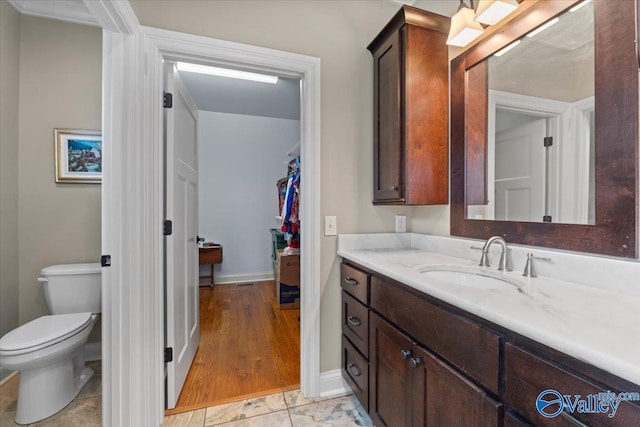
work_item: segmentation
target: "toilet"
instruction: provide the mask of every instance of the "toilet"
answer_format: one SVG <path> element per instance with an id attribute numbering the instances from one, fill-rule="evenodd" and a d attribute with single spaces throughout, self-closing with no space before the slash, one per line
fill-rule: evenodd
<path id="1" fill-rule="evenodd" d="M 45 298 L 51 315 L 46 315 L 22 325 L 3 336 L 0 340 L 0 366 L 20 373 L 17 409 L 15 420 L 17 424 L 30 424 L 51 416 L 69 404 L 76 396 L 93 375 L 93 371 L 85 365 L 84 350 L 87 339 L 101 311 L 101 267 L 98 263 L 51 265 L 41 270 L 38 280 L 43 285 Z"/>

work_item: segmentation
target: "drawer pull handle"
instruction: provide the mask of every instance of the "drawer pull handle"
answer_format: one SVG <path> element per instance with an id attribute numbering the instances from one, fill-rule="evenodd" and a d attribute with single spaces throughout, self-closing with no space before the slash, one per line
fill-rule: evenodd
<path id="1" fill-rule="evenodd" d="M 352 278 L 348 276 L 344 280 L 347 284 L 354 285 L 352 286 L 358 285 L 359 282 L 355 279 Z"/>
<path id="2" fill-rule="evenodd" d="M 571 414 L 566 407 L 564 407 L 561 413 L 561 417 L 562 416 L 567 420 L 574 425 L 578 427 L 588 427 L 588 425 L 583 423 L 572 416 Z"/>
<path id="3" fill-rule="evenodd" d="M 356 317 L 352 316 L 348 316 L 348 319 L 347 319 L 350 324 L 354 326 L 359 326 L 361 325 L 361 321 Z"/>
<path id="4" fill-rule="evenodd" d="M 410 366 L 413 368 L 417 368 L 422 362 L 420 358 L 415 358 L 415 357 L 410 359 Z"/>
<path id="5" fill-rule="evenodd" d="M 361 376 L 361 373 L 358 369 L 354 364 L 351 363 L 347 365 L 347 369 L 352 376 L 355 377 Z"/>
<path id="6" fill-rule="evenodd" d="M 404 361 L 412 356 L 412 354 L 411 350 L 405 350 L 403 349 L 399 352 L 401 353 L 401 357 Z"/>

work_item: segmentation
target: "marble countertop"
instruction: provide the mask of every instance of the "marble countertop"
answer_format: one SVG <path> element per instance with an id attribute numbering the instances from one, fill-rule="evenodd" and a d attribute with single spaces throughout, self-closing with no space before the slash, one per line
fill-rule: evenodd
<path id="1" fill-rule="evenodd" d="M 640 297 L 582 285 L 548 277 L 526 278 L 519 269 L 512 272 L 500 273 L 493 267 L 485 269 L 477 266 L 477 261 L 412 247 L 371 248 L 361 249 L 351 244 L 339 245 L 338 255 L 388 277 L 548 346 L 640 385 Z M 449 284 L 433 279 L 422 272 L 432 266 L 442 265 L 481 270 L 487 270 L 489 274 L 507 279 L 517 284 L 519 288 L 509 286 L 496 289 L 479 288 L 468 285 Z"/>

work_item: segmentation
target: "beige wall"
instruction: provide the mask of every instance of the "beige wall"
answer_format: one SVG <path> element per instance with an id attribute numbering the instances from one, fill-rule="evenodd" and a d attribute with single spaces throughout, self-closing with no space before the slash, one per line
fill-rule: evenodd
<path id="1" fill-rule="evenodd" d="M 21 324 L 48 313 L 41 286 L 36 281 L 40 270 L 46 266 L 60 263 L 99 262 L 101 242 L 101 187 L 95 184 L 55 184 L 53 128 L 101 129 L 101 73 L 102 31 L 98 28 L 22 15 L 20 29 L 19 185 L 19 319 Z M 100 330 L 96 326 L 94 336 Z"/>
<path id="2" fill-rule="evenodd" d="M 18 312 L 18 157 L 19 59 L 20 16 L 17 11 L 4 0 L 0 0 L 0 165 L 0 336 L 18 326 L 19 317 Z"/>
<path id="3" fill-rule="evenodd" d="M 394 207 L 373 207 L 372 202 L 372 122 L 373 84 L 371 55 L 365 48 L 400 7 L 398 3 L 377 1 L 187 1 L 143 1 L 135 1 L 135 9 L 142 25 L 156 27 L 314 56 L 321 58 L 321 118 L 321 162 L 321 215 L 337 215 L 339 233 L 385 232 L 394 231 L 395 213 L 409 213 L 412 208 Z M 321 237 L 321 371 L 340 368 L 340 302 L 339 265 L 336 253 L 336 237 Z"/>

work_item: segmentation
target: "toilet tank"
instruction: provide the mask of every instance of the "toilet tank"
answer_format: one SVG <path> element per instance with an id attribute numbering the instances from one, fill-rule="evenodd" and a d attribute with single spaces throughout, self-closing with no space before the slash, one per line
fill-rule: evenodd
<path id="1" fill-rule="evenodd" d="M 41 270 L 41 276 L 37 281 L 43 284 L 44 292 L 48 307 L 51 314 L 63 314 L 89 312 L 96 314 L 101 312 L 101 265 L 97 263 L 85 263 L 81 264 L 65 264 L 49 266 Z"/>

